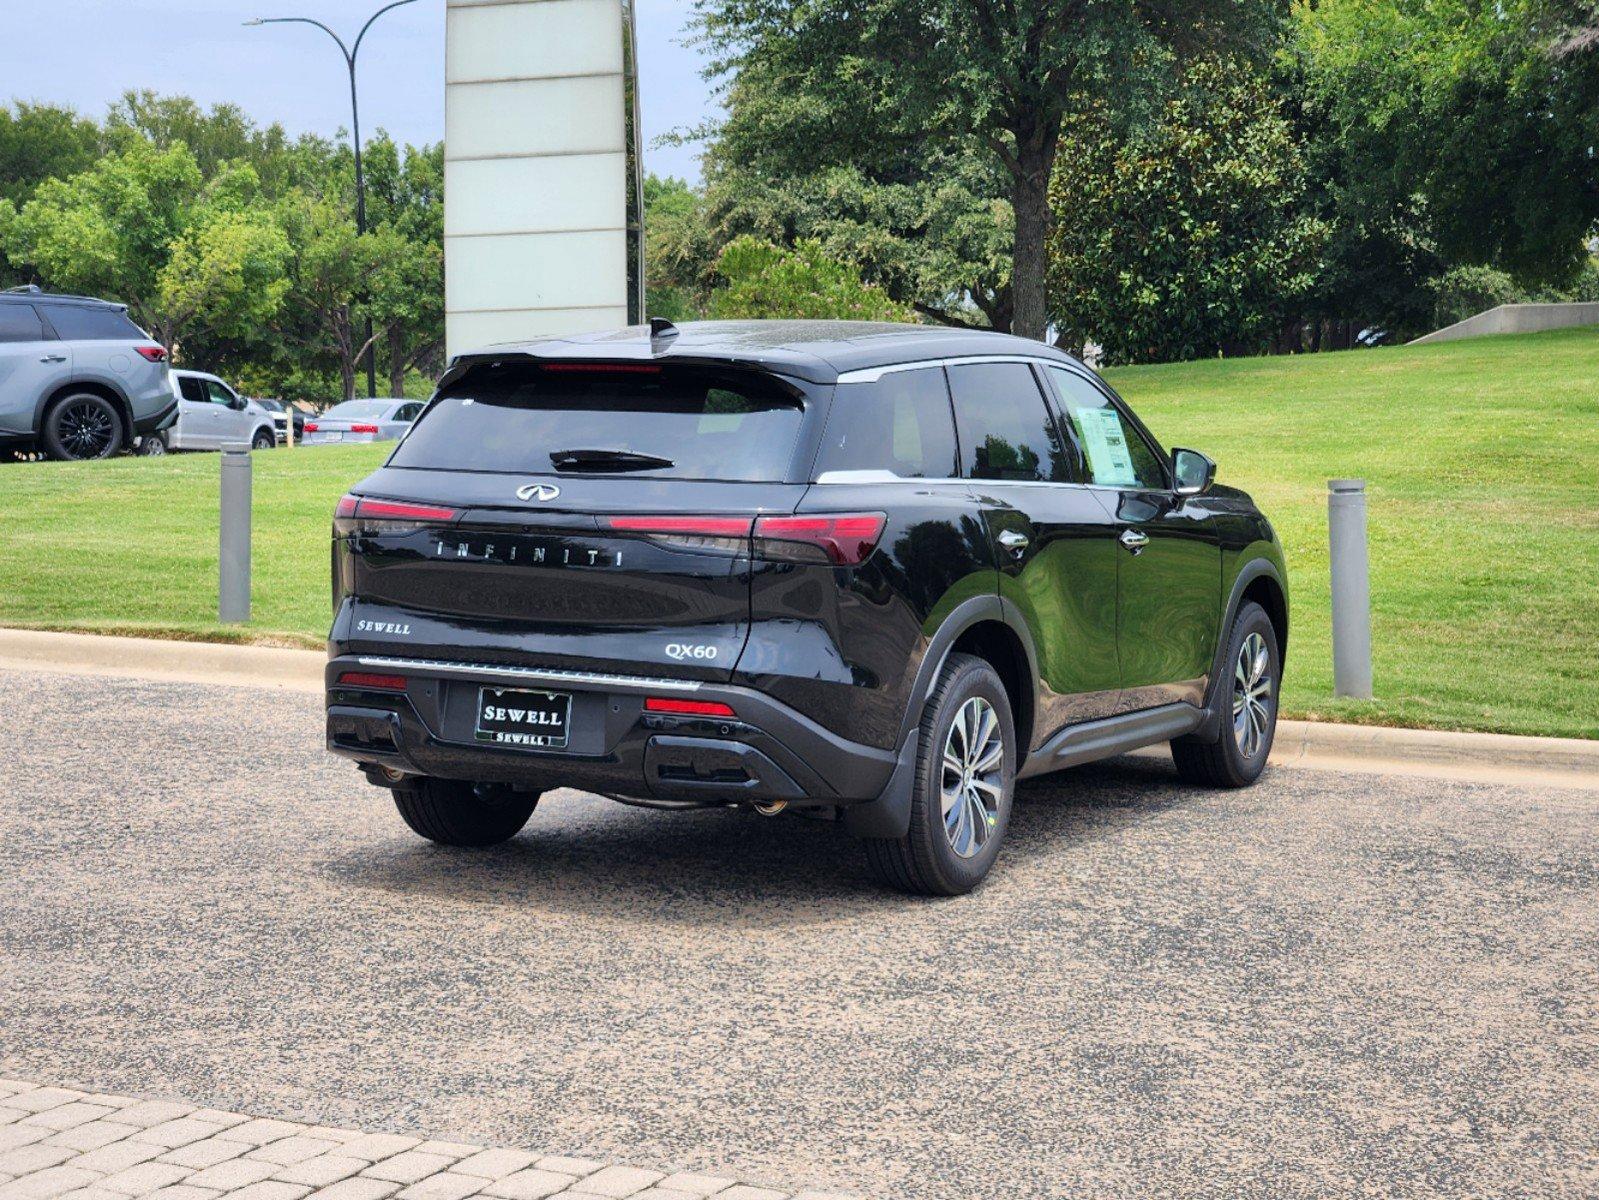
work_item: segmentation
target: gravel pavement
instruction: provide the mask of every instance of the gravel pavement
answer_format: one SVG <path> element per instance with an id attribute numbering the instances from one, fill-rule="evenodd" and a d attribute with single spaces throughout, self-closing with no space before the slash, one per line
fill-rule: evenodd
<path id="1" fill-rule="evenodd" d="M 241 688 L 0 671 L 0 1075 L 325 1125 L 380 1130 L 686 1171 L 935 1200 L 1073 1196 L 1594 1196 L 1599 1191 L 1599 802 L 1593 793 L 1274 769 L 1253 790 L 1219 794 L 1181 786 L 1167 763 L 1128 759 L 1024 785 L 997 875 L 975 896 L 935 903 L 879 892 L 841 829 L 796 817 L 647 813 L 567 791 L 547 797 L 520 838 L 491 852 L 445 852 L 412 837 L 383 793 L 324 752 L 317 698 Z"/>

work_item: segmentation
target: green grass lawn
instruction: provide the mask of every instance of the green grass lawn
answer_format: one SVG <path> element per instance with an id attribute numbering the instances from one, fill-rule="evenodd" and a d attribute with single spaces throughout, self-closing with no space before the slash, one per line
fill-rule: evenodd
<path id="1" fill-rule="evenodd" d="M 1286 715 L 1431 727 L 1599 737 L 1599 330 L 1581 330 L 1398 349 L 1120 369 L 1110 378 L 1166 443 L 1193 446 L 1219 459 L 1221 480 L 1250 490 L 1271 516 L 1288 548 L 1294 623 L 1285 688 Z M 0 467 L 0 624 L 320 646 L 328 623 L 327 531 L 336 497 L 383 460 L 385 446 L 296 449 L 256 455 L 254 620 L 247 628 L 216 625 L 218 455 L 202 454 L 84 464 L 17 464 Z M 1340 476 L 1363 476 L 1369 483 L 1376 701 L 1357 703 L 1331 700 L 1325 481 Z"/>

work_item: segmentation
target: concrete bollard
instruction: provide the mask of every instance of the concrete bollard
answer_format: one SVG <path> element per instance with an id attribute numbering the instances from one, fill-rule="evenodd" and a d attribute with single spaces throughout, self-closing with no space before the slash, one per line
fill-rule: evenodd
<path id="1" fill-rule="evenodd" d="M 1329 480 L 1329 526 L 1333 648 L 1335 697 L 1370 699 L 1373 694 L 1370 621 L 1369 570 L 1365 481 L 1357 479 Z"/>
<path id="2" fill-rule="evenodd" d="M 242 442 L 224 442 L 221 458 L 221 482 L 219 568 L 219 621 L 223 623 L 247 622 L 250 618 L 251 602 L 251 544 L 252 458 L 250 445 Z"/>

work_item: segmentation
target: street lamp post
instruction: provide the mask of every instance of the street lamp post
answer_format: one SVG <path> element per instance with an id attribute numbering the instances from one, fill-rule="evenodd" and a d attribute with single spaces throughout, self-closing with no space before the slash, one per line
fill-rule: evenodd
<path id="1" fill-rule="evenodd" d="M 366 234 L 364 182 L 356 78 L 357 55 L 366 34 L 376 20 L 388 11 L 416 1 L 414 0 L 394 0 L 371 15 L 358 33 L 352 46 L 348 46 L 331 28 L 316 19 L 300 17 L 276 18 L 257 18 L 244 22 L 247 27 L 276 23 L 305 23 L 319 28 L 333 39 L 344 56 L 348 69 L 352 115 L 352 129 L 356 191 L 356 218 L 358 234 Z M 365 320 L 366 368 L 369 397 L 376 397 L 375 356 L 371 318 L 369 314 Z"/>

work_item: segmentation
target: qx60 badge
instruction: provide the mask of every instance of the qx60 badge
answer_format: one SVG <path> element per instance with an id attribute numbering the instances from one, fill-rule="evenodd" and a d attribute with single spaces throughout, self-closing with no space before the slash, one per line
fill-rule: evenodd
<path id="1" fill-rule="evenodd" d="M 531 501 L 535 500 L 546 502 L 556 499 L 560 494 L 560 488 L 552 484 L 541 483 L 537 484 L 527 484 L 517 489 L 516 496 L 523 501 Z"/>

